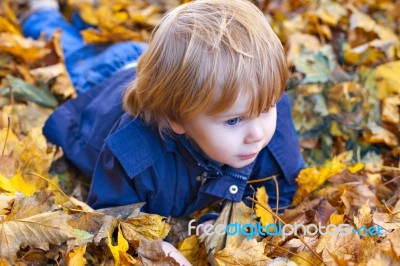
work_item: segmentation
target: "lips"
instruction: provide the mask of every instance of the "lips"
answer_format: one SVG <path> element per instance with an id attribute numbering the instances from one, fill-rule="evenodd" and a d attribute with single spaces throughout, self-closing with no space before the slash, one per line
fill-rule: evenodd
<path id="1" fill-rule="evenodd" d="M 242 160 L 248 160 L 253 158 L 257 156 L 257 153 L 251 153 L 253 154 L 241 155 L 238 157 Z"/>

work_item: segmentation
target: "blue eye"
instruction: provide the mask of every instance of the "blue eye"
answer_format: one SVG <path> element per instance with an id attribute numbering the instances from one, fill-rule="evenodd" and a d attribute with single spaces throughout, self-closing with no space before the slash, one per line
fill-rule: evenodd
<path id="1" fill-rule="evenodd" d="M 227 125 L 232 126 L 233 126 L 239 123 L 243 120 L 241 117 L 237 117 L 237 118 L 230 119 L 225 122 Z"/>

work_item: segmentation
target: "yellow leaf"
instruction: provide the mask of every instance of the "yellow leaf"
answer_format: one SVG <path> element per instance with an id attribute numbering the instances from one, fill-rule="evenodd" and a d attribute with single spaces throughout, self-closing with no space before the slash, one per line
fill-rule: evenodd
<path id="1" fill-rule="evenodd" d="M 314 254 L 309 251 L 299 251 L 301 252 L 296 252 L 296 255 L 298 256 L 293 256 L 290 258 L 293 262 L 297 263 L 298 266 L 306 266 L 319 265 L 320 261 L 318 259 Z M 312 264 L 303 259 L 306 259 L 311 262 L 314 264 Z"/>
<path id="2" fill-rule="evenodd" d="M 108 244 L 108 248 L 109 247 L 114 259 L 115 265 L 117 266 L 121 265 L 121 257 L 120 253 L 127 253 L 125 252 L 129 249 L 129 245 L 128 242 L 124 237 L 122 233 L 121 227 L 119 224 L 118 229 L 117 246 L 112 245 L 112 241 L 111 238 L 110 233 L 107 229 Z"/>
<path id="3" fill-rule="evenodd" d="M 4 32 L 0 34 L 0 50 L 22 58 L 26 61 L 37 61 L 45 56 L 50 53 L 50 50 L 45 48 L 46 43 L 41 40 L 25 39 L 24 37 L 17 35 Z"/>
<path id="4" fill-rule="evenodd" d="M 391 95 L 400 94 L 400 75 L 398 74 L 400 71 L 400 61 L 394 61 L 378 66 L 376 69 L 376 77 L 378 89 L 378 95 L 380 99 L 384 99 Z"/>
<path id="5" fill-rule="evenodd" d="M 186 238 L 178 245 L 178 249 L 181 254 L 191 263 L 194 265 L 206 265 L 207 263 L 207 253 L 205 247 L 200 243 L 199 238 L 195 235 L 193 235 Z"/>
<path id="6" fill-rule="evenodd" d="M 133 218 L 129 218 L 120 224 L 125 237 L 131 243 L 136 241 L 140 241 L 142 238 L 151 239 L 162 239 L 167 236 L 170 229 L 170 225 L 165 222 L 165 217 L 159 215 L 153 214 L 146 214 L 139 217 Z"/>
<path id="7" fill-rule="evenodd" d="M 6 195 L 10 195 L 11 196 L 15 195 L 15 189 L 11 182 L 11 180 L 1 174 L 0 175 L 0 193 L 1 191 L 6 193 Z"/>
<path id="8" fill-rule="evenodd" d="M 316 14 L 323 22 L 333 26 L 336 26 L 341 18 L 347 15 L 347 11 L 343 6 L 338 3 L 327 1 L 322 1 L 316 12 Z"/>
<path id="9" fill-rule="evenodd" d="M 330 220 L 330 224 L 333 224 L 338 225 L 343 223 L 344 221 L 344 214 L 340 215 L 335 212 L 331 214 L 330 217 L 329 222 Z"/>
<path id="10" fill-rule="evenodd" d="M 299 174 L 296 180 L 299 186 L 297 190 L 293 200 L 293 204 L 296 205 L 300 203 L 307 195 L 315 190 L 321 185 L 329 178 L 334 175 L 342 171 L 345 167 L 345 165 L 341 163 L 337 157 L 334 157 L 332 161 L 325 163 L 324 166 L 318 169 L 314 168 L 307 168 L 302 170 Z"/>
<path id="11" fill-rule="evenodd" d="M 270 212 L 269 212 L 262 207 L 257 204 L 256 203 L 255 210 L 256 216 L 259 217 L 261 222 L 263 226 L 268 226 L 269 224 L 273 224 L 275 223 L 274 216 L 271 214 L 272 210 L 269 205 L 268 202 L 268 196 L 265 188 L 264 186 L 259 188 L 258 187 L 256 194 L 257 201 L 261 202 L 263 205 L 267 207 Z M 264 228 L 263 231 L 265 232 Z"/>
<path id="12" fill-rule="evenodd" d="M 354 174 L 363 169 L 364 169 L 364 166 L 366 166 L 362 163 L 357 163 L 357 164 L 350 166 L 347 167 L 348 170 L 353 174 Z"/>
<path id="13" fill-rule="evenodd" d="M 84 246 L 75 248 L 68 254 L 67 261 L 67 265 L 70 266 L 82 266 L 86 265 L 86 260 L 84 257 L 84 255 L 86 251 L 86 245 Z"/>
<path id="14" fill-rule="evenodd" d="M 27 183 L 23 177 L 22 176 L 21 172 L 20 171 L 10 180 L 11 182 L 11 183 L 15 189 L 16 190 L 22 193 L 26 196 L 32 196 L 36 191 L 36 189 L 34 185 Z"/>

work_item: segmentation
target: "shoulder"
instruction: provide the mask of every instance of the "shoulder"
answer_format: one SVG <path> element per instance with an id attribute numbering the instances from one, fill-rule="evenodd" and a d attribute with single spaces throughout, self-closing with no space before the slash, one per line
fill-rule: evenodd
<path id="1" fill-rule="evenodd" d="M 168 149 L 168 145 L 167 145 L 156 127 L 148 125 L 139 118 L 135 118 L 125 113 L 121 118 L 119 122 L 115 124 L 113 129 L 105 140 L 105 144 L 107 147 L 119 161 L 130 178 L 134 177 L 149 167 L 154 165 L 161 156 L 166 153 Z"/>

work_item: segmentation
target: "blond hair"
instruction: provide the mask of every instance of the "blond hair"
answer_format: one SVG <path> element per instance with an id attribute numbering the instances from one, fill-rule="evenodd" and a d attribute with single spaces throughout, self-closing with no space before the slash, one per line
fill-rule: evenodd
<path id="1" fill-rule="evenodd" d="M 126 91 L 124 97 L 124 108 L 130 115 L 142 117 L 146 123 L 158 125 L 160 132 L 169 129 L 167 118 L 181 124 L 188 122 L 195 116 L 204 111 L 211 115 L 216 115 L 229 109 L 240 95 L 248 95 L 250 100 L 247 113 L 251 116 L 256 116 L 276 103 L 284 91 L 288 75 L 288 71 L 284 51 L 281 43 L 269 25 L 265 17 L 256 6 L 245 0 L 199 0 L 179 6 L 166 14 L 155 29 L 148 47 L 139 60 L 137 70 L 137 77 Z"/>

